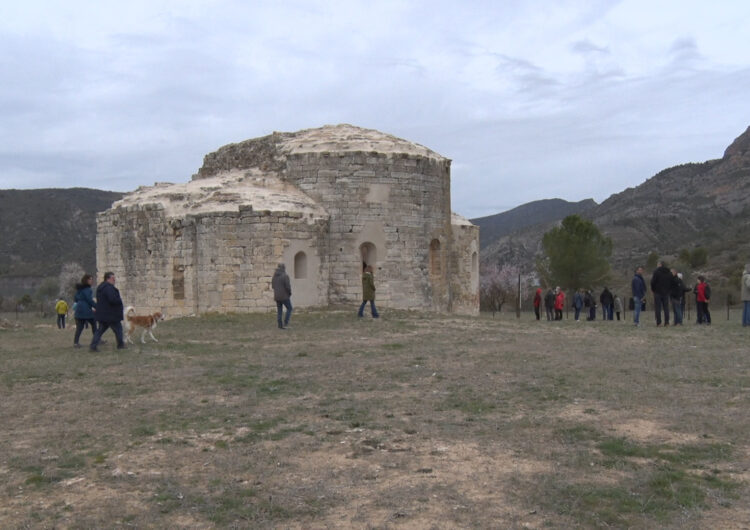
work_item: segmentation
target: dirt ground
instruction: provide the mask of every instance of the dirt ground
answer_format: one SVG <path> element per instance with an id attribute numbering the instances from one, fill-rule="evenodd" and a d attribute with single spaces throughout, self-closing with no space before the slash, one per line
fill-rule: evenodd
<path id="1" fill-rule="evenodd" d="M 634 327 L 629 322 L 535 322 L 530 315 L 463 317 L 383 310 L 382 319 L 357 319 L 354 310 L 296 311 L 289 331 L 277 330 L 273 315 L 213 315 L 162 322 L 154 333 L 159 340 L 117 352 L 112 334 L 99 353 L 72 348 L 73 332 L 56 330 L 52 320 L 0 314 L 1 403 L 0 456 L 0 528 L 572 528 L 750 528 L 750 335 L 738 322 L 719 319 L 710 327 L 690 325 L 679 328 Z"/>

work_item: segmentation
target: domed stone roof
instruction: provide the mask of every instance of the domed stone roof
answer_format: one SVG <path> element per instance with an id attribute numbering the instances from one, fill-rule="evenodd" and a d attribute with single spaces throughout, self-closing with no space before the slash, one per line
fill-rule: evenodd
<path id="1" fill-rule="evenodd" d="M 205 156 L 203 165 L 193 179 L 202 179 L 223 171 L 238 169 L 258 168 L 265 172 L 280 173 L 284 170 L 286 156 L 310 153 L 329 153 L 370 152 L 388 155 L 400 154 L 410 156 L 444 160 L 442 156 L 424 146 L 376 130 L 362 128 L 347 124 L 340 124 L 307 129 L 291 133 L 285 132 L 275 132 L 270 135 L 224 146 L 216 151 Z"/>
<path id="2" fill-rule="evenodd" d="M 153 186 L 142 186 L 113 204 L 112 209 L 127 208 L 142 208 L 147 205 L 153 205 L 163 210 L 166 218 L 176 218 L 213 212 L 236 212 L 243 208 L 251 207 L 255 211 L 292 212 L 300 215 L 307 222 L 328 218 L 328 213 L 318 204 L 296 187 L 272 175 L 261 174 L 257 169 L 243 171 L 237 170 L 219 173 L 213 176 L 184 183 L 157 183 Z"/>
<path id="3" fill-rule="evenodd" d="M 315 152 L 376 152 L 384 154 L 407 154 L 432 158 L 442 158 L 439 154 L 421 145 L 376 130 L 362 128 L 347 124 L 327 125 L 322 127 L 302 130 L 292 134 L 279 145 L 280 151 L 292 154 Z"/>

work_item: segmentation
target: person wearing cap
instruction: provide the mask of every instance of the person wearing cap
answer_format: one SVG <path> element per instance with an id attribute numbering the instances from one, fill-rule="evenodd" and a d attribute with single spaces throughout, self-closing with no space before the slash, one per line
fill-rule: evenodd
<path id="1" fill-rule="evenodd" d="M 285 329 L 288 327 L 291 314 L 293 310 L 291 300 L 292 291 L 289 277 L 285 270 L 285 265 L 279 262 L 272 279 L 272 288 L 274 292 L 274 299 L 277 305 L 277 324 L 279 329 Z M 286 307 L 286 314 L 282 322 L 283 307 Z"/>

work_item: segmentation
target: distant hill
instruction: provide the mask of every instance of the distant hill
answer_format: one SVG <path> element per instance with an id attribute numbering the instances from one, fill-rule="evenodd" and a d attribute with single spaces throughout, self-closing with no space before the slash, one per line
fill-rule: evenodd
<path id="1" fill-rule="evenodd" d="M 484 248 L 499 238 L 528 227 L 540 224 L 545 224 L 562 219 L 568 215 L 585 212 L 598 204 L 592 199 L 588 199 L 577 202 L 571 202 L 557 198 L 533 201 L 504 212 L 480 218 L 471 219 L 472 223 L 480 227 L 480 247 Z"/>
<path id="2" fill-rule="evenodd" d="M 64 189 L 0 190 L 0 240 L 2 247 L 0 254 L 0 294 L 8 293 L 12 294 L 33 288 L 45 277 L 57 277 L 62 265 L 71 262 L 78 262 L 85 270 L 95 272 L 95 260 L 96 214 L 109 208 L 113 202 L 122 198 L 122 193 L 83 188 Z"/>
<path id="3" fill-rule="evenodd" d="M 614 245 L 612 263 L 616 270 L 630 271 L 635 264 L 644 264 L 649 253 L 653 252 L 668 261 L 675 261 L 680 251 L 700 246 L 709 250 L 709 261 L 705 268 L 717 278 L 725 279 L 741 271 L 745 260 L 750 259 L 750 127 L 726 149 L 722 158 L 701 163 L 689 163 L 663 170 L 640 185 L 613 195 L 600 204 L 582 213 L 584 217 L 592 220 L 604 234 L 612 238 Z M 525 228 L 501 237 L 489 245 L 482 253 L 483 261 L 507 262 L 519 265 L 524 271 L 533 269 L 535 257 L 541 252 L 541 237 L 554 223 Z"/>

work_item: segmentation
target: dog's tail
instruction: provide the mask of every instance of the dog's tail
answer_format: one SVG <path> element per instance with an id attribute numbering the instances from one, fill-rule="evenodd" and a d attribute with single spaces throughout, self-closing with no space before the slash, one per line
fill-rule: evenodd
<path id="1" fill-rule="evenodd" d="M 135 310 L 133 306 L 127 306 L 124 311 L 124 315 L 126 319 L 135 314 Z"/>

